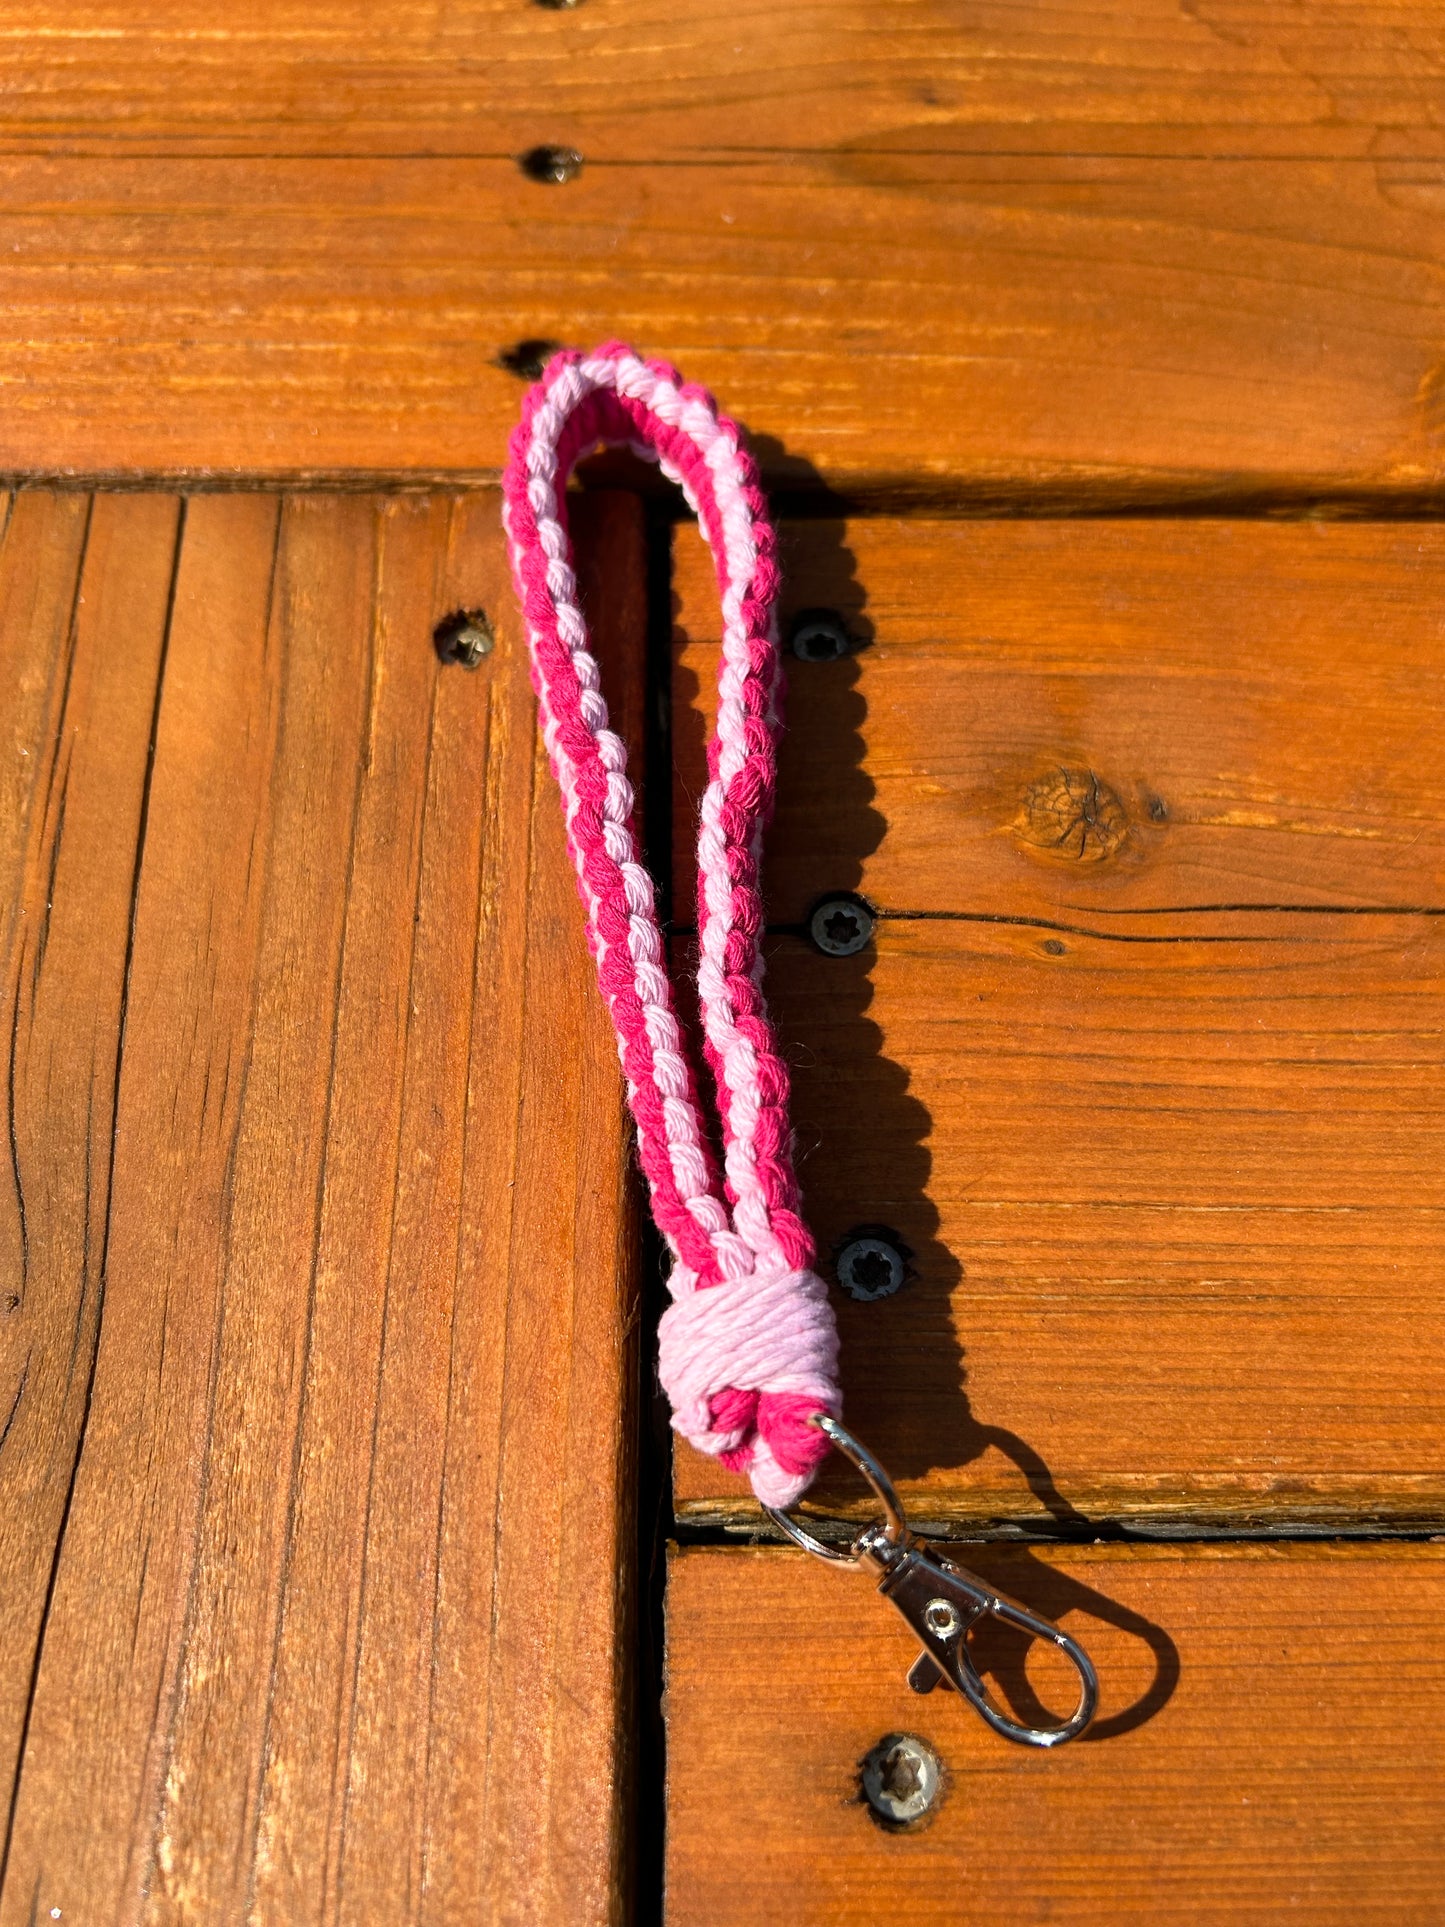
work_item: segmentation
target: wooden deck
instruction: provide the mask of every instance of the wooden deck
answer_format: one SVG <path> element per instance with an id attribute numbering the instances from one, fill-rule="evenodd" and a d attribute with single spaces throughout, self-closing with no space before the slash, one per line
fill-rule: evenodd
<path id="1" fill-rule="evenodd" d="M 747 11 L 719 0 L 256 1 L 213 20 L 174 0 L 0 0 L 0 908 L 7 1074 L 0 1082 L 0 1751 L 7 1786 L 0 1927 L 396 1927 L 847 1926 L 898 1908 L 937 1923 L 1425 1923 L 1445 1880 L 1441 1269 L 1445 912 L 1444 447 L 1445 29 L 1425 0 L 1133 0 L 1121 11 L 819 0 Z M 653 1301 L 613 1042 L 595 993 L 505 567 L 495 484 L 526 379 L 550 344 L 620 336 L 678 362 L 741 419 L 784 508 L 788 611 L 835 610 L 856 646 L 837 662 L 795 662 L 768 876 L 770 985 L 795 1083 L 803 1183 L 826 1265 L 859 1225 L 895 1236 L 909 1275 L 893 1298 L 839 1301 L 848 1410 L 923 1521 L 1097 1652 L 1104 1711 L 1091 1739 L 1044 1759 L 1004 1746 L 950 1697 L 907 1694 L 908 1637 L 866 1582 L 745 1541 L 760 1523 L 741 1486 L 667 1440 L 652 1403 Z M 582 575 L 687 963 L 690 840 L 718 627 L 703 549 L 616 463 L 577 497 Z M 903 1727 L 937 1746 L 945 1798 L 919 1831 L 884 1833 L 858 1798 L 862 1755 Z M 812 906 L 841 890 L 872 906 L 873 942 L 839 959 L 807 940 Z M 1056 1690 L 1042 1662 L 998 1641 L 983 1653 L 999 1691 L 1037 1711 Z M 474 671 L 437 660 L 436 623 L 480 607 L 497 644 Z M 814 1510 L 859 1517 L 856 1487 L 830 1471 Z"/>

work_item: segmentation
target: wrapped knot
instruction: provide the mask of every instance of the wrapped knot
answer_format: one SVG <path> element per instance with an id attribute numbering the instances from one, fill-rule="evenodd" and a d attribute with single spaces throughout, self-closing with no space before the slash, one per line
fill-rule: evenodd
<path id="1" fill-rule="evenodd" d="M 766 1504 L 785 1508 L 804 1491 L 829 1448 L 826 1436 L 808 1420 L 818 1411 L 838 1415 L 841 1403 L 837 1385 L 838 1338 L 824 1282 L 810 1270 L 761 1271 L 700 1288 L 684 1275 L 674 1274 L 675 1297 L 660 1324 L 660 1377 L 673 1408 L 673 1426 L 696 1446 L 736 1470 L 748 1470 L 756 1496 Z"/>

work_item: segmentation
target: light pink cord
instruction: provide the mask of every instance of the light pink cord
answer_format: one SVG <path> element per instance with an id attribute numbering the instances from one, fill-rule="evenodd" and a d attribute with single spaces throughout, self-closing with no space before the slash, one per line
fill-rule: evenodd
<path id="1" fill-rule="evenodd" d="M 777 548 L 754 465 L 706 391 L 615 342 L 588 354 L 560 352 L 526 397 L 504 477 L 504 519 L 527 627 L 544 740 L 563 795 L 569 843 L 587 915 L 589 942 L 614 1024 L 655 1216 L 673 1254 L 672 1303 L 661 1322 L 659 1364 L 679 1432 L 734 1470 L 747 1470 L 760 1500 L 786 1507 L 806 1488 L 829 1445 L 810 1417 L 839 1411 L 836 1326 L 798 1205 L 788 1110 L 789 1086 L 761 994 L 759 850 L 773 799 L 781 674 L 776 620 Z M 677 1020 L 650 875 L 638 859 L 624 744 L 610 728 L 571 566 L 564 488 L 576 460 L 598 443 L 625 444 L 658 463 L 696 512 L 716 563 L 724 619 L 718 714 L 698 838 L 699 997 L 705 1058 L 714 1078 L 724 1151 L 721 1182 Z"/>

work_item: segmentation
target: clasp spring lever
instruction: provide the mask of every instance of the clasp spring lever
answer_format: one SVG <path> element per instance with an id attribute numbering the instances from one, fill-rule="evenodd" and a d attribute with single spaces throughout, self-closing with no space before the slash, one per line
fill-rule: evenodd
<path id="1" fill-rule="evenodd" d="M 1094 1717 L 1098 1693 L 1097 1673 L 1082 1646 L 1058 1626 L 954 1563 L 925 1549 L 909 1530 L 899 1499 L 881 1465 L 837 1420 L 822 1414 L 814 1421 L 863 1475 L 884 1507 L 885 1520 L 862 1531 L 844 1553 L 819 1540 L 778 1509 L 764 1508 L 782 1532 L 803 1549 L 830 1562 L 864 1567 L 879 1576 L 879 1591 L 895 1605 L 924 1646 L 907 1676 L 914 1692 L 926 1695 L 940 1683 L 957 1688 L 993 1730 L 1013 1742 L 1052 1749 L 1079 1735 Z M 989 1616 L 1058 1647 L 1075 1668 L 1080 1684 L 1078 1704 L 1068 1719 L 1054 1726 L 1034 1727 L 1009 1715 L 991 1696 L 976 1668 L 969 1643 L 971 1628 Z"/>

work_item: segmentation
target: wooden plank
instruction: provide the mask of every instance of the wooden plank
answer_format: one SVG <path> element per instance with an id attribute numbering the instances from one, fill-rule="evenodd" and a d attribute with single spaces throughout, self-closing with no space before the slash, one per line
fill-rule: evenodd
<path id="1" fill-rule="evenodd" d="M 1089 1738 L 1046 1756 L 995 1738 L 952 1694 L 916 1699 L 902 1679 L 916 1646 L 903 1623 L 862 1577 L 825 1570 L 795 1553 L 694 1550 L 673 1557 L 668 1658 L 669 1927 L 872 1927 L 895 1903 L 915 1922 L 961 1927 L 1040 1920 L 1092 1927 L 1186 1919 L 1199 1927 L 1306 1917 L 1327 1927 L 1385 1927 L 1436 1916 L 1445 1836 L 1445 1671 L 1436 1634 L 1445 1594 L 1441 1546 L 966 1550 L 967 1561 L 1064 1623 L 1092 1649 L 1102 1677 L 1101 1717 Z M 916 1832 L 884 1833 L 858 1799 L 858 1762 L 882 1736 L 901 1730 L 926 1737 L 943 1759 L 948 1782 L 930 1823 Z M 1024 1710 L 1055 1698 L 1054 1675 L 1008 1643 L 989 1646 L 996 1682 Z"/>
<path id="2" fill-rule="evenodd" d="M 863 646 L 836 662 L 794 662 L 766 882 L 774 929 L 797 932 L 821 896 L 860 891 L 880 912 L 875 948 L 852 960 L 825 958 L 797 934 L 775 941 L 768 979 L 795 1082 L 802 1185 L 826 1265 L 855 1227 L 889 1226 L 909 1253 L 913 1279 L 895 1299 L 862 1305 L 839 1295 L 848 1412 L 926 1514 L 943 1522 L 1137 1517 L 1258 1521 L 1445 1520 L 1445 1459 L 1418 1419 L 1443 1336 L 1433 1276 L 1439 1224 L 1442 888 L 1445 884 L 1445 717 L 1436 632 L 1445 547 L 1426 526 L 1181 521 L 988 523 L 862 520 L 786 525 L 787 611 L 837 609 Z M 690 530 L 676 551 L 674 896 L 680 922 L 691 916 L 692 817 L 716 670 L 716 595 Z M 676 1492 L 688 1517 L 746 1518 L 742 1486 L 680 1448 Z M 819 1489 L 825 1510 L 860 1495 L 835 1479 Z"/>
<path id="3" fill-rule="evenodd" d="M 180 549 L 131 958 L 99 1355 L 26 1718 L 0 1917 L 210 1918 L 615 1921 L 624 1909 L 632 1298 L 626 1142 L 614 1046 L 591 981 L 557 807 L 542 770 L 494 497 L 195 498 Z M 610 651 L 635 650 L 642 577 L 636 506 L 615 501 L 589 509 L 594 600 Z M 498 620 L 499 646 L 476 675 L 438 666 L 430 630 L 450 609 L 482 603 Z"/>
<path id="4" fill-rule="evenodd" d="M 9 1155 L 0 1195 L 0 1517 L 0 1585 L 8 1605 L 0 1625 L 0 1751 L 8 1786 L 17 1769 L 46 1599 L 83 1427 L 102 1302 L 110 1152 L 128 940 L 151 734 L 179 508 L 175 498 L 138 495 L 65 498 L 35 494 L 20 497 L 0 548 L 0 647 L 5 657 L 4 713 L 15 734 L 7 747 L 4 869 L 6 1074 L 0 1096 Z"/>
<path id="5" fill-rule="evenodd" d="M 495 471 L 518 393 L 498 359 L 531 338 L 591 341 L 622 329 L 714 386 L 754 431 L 773 476 L 970 502 L 1363 494 L 1424 501 L 1440 482 L 1443 37 L 1429 4 L 1138 0 L 1120 9 L 966 8 L 818 0 L 740 15 L 723 0 L 602 0 L 555 11 L 490 0 L 376 10 L 350 0 L 302 9 L 274 0 L 200 27 L 175 0 L 10 0 L 0 12 L 8 84 L 0 108 L 0 222 L 8 267 L 2 462 L 18 470 Z M 515 158 L 540 142 L 579 151 L 582 171 L 561 187 L 525 179 Z"/>
<path id="6" fill-rule="evenodd" d="M 1445 533 L 1434 525 L 1155 521 L 953 523 L 863 519 L 785 525 L 785 618 L 816 606 L 837 609 L 864 646 L 838 662 L 790 662 L 787 724 L 766 877 L 770 917 L 797 922 L 826 893 L 858 890 L 887 913 L 957 911 L 1088 921 L 1124 910 L 1201 910 L 1229 904 L 1445 908 L 1445 683 L 1441 680 L 1438 609 L 1445 598 Z M 674 846 L 677 917 L 691 917 L 692 810 L 704 780 L 702 743 L 715 701 L 717 592 L 704 546 L 684 527 L 675 544 L 676 649 L 673 712 L 678 780 Z"/>
<path id="7" fill-rule="evenodd" d="M 873 952 L 835 960 L 790 937 L 775 943 L 768 980 L 793 1075 L 804 1204 L 826 1261 L 855 1226 L 889 1226 L 910 1253 L 913 1277 L 894 1298 L 859 1304 L 838 1292 L 848 1419 L 899 1480 L 911 1506 L 926 1518 L 1081 1524 L 1119 1516 L 1172 1521 L 1445 1521 L 1445 1455 L 1429 1414 L 1445 1396 L 1445 1313 L 1439 1293 L 1445 930 L 1438 918 L 1265 915 L 1193 919 L 1187 932 L 1141 917 L 1059 937 L 1026 921 L 884 920 Z M 747 1488 L 680 1444 L 675 1465 L 679 1505 L 687 1517 L 746 1518 Z M 816 1489 L 824 1513 L 863 1506 L 857 1483 L 838 1473 Z"/>

